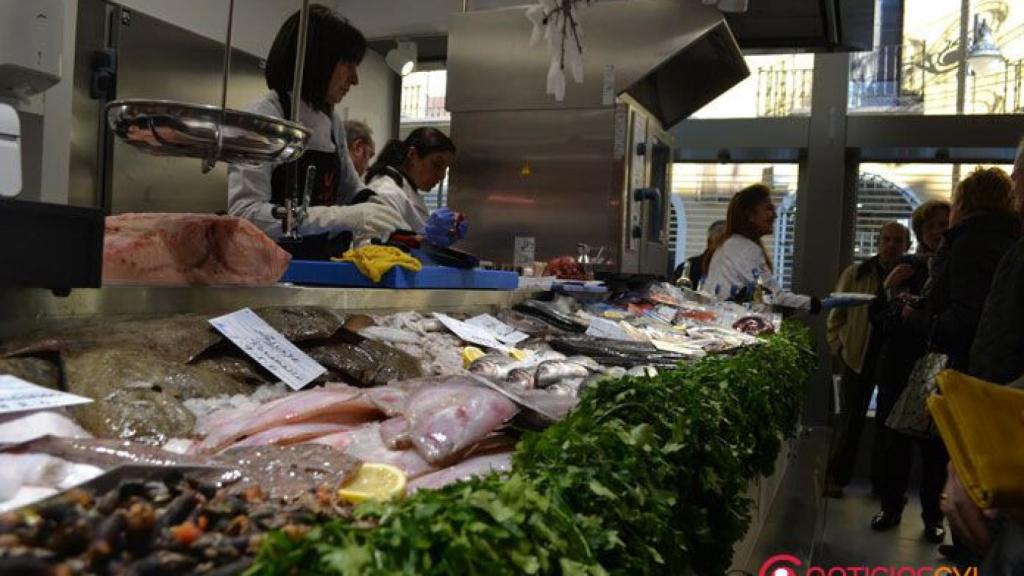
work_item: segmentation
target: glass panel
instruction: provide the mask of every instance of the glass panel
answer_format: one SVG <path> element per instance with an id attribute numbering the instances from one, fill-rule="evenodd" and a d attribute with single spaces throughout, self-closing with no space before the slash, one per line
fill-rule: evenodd
<path id="1" fill-rule="evenodd" d="M 412 73 L 402 78 L 402 92 L 400 108 L 400 123 L 419 123 L 446 122 L 450 121 L 450 115 L 445 108 L 447 70 L 433 70 Z"/>
<path id="2" fill-rule="evenodd" d="M 783 286 L 789 288 L 792 279 L 798 164 L 680 164 L 673 165 L 672 180 L 675 240 L 675 265 L 688 258 L 700 254 L 706 249 L 707 230 L 715 220 L 725 219 L 728 204 L 732 196 L 743 187 L 756 183 L 763 183 L 771 187 L 778 214 L 774 234 L 763 239 Z"/>
<path id="3" fill-rule="evenodd" d="M 945 114 L 1008 114 L 1024 112 L 1024 3 L 999 0 L 876 0 L 875 51 L 851 54 L 849 105 L 850 113 Z M 961 43 L 967 46 L 967 73 L 962 87 L 959 74 L 962 64 Z M 961 15 L 970 15 L 962 43 Z M 986 38 L 992 43 L 993 52 L 982 50 Z M 985 53 L 991 55 L 986 64 Z"/>
<path id="4" fill-rule="evenodd" d="M 758 55 L 746 56 L 746 62 L 751 72 L 750 76 L 694 114 L 692 118 L 739 118 L 805 116 L 810 115 L 814 59 L 813 54 L 791 54 L 787 55 Z"/>
<path id="5" fill-rule="evenodd" d="M 860 165 L 857 205 L 857 217 L 854 237 L 853 258 L 855 262 L 861 262 L 874 254 L 877 248 L 877 232 L 881 225 L 890 221 L 899 221 L 910 229 L 910 217 L 914 209 L 925 201 L 935 199 L 949 201 L 956 186 L 961 179 L 969 175 L 978 165 L 970 164 L 895 164 L 865 163 Z M 995 165 L 1010 174 L 1013 165 Z"/>

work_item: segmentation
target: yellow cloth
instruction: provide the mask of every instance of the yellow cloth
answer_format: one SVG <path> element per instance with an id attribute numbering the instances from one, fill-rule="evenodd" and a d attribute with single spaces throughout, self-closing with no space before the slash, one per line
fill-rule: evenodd
<path id="1" fill-rule="evenodd" d="M 340 259 L 332 257 L 333 261 L 353 262 L 360 272 L 376 283 L 381 281 L 382 276 L 397 265 L 413 272 L 422 270 L 422 265 L 420 261 L 397 248 L 389 246 L 367 245 L 362 247 L 346 251 Z"/>
<path id="2" fill-rule="evenodd" d="M 1024 424 L 1021 420 L 1021 413 L 1024 409 L 1024 391 L 990 383 L 946 369 L 937 378 L 941 396 L 934 395 L 928 399 L 928 406 L 945 443 L 960 481 L 974 502 L 981 508 L 1024 508 Z"/>

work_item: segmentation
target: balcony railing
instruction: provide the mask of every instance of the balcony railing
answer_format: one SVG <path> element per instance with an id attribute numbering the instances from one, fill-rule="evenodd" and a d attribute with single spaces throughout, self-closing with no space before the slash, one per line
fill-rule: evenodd
<path id="1" fill-rule="evenodd" d="M 813 81 L 813 69 L 800 69 L 772 67 L 757 69 L 757 117 L 780 117 L 806 115 L 810 115 Z"/>

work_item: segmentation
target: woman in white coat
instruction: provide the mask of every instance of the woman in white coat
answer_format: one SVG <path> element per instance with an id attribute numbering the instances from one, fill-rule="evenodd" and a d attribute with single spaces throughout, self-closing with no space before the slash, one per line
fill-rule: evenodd
<path id="1" fill-rule="evenodd" d="M 301 246 L 285 245 L 300 257 L 324 258 L 340 254 L 350 240 L 349 232 L 358 235 L 385 236 L 401 225 L 401 218 L 393 208 L 372 202 L 353 206 L 345 205 L 364 186 L 348 154 L 344 126 L 334 115 L 334 108 L 358 81 L 357 68 L 366 53 L 366 41 L 363 35 L 344 19 L 325 6 L 313 4 L 310 8 L 307 47 L 302 87 L 297 96 L 293 88 L 299 17 L 298 11 L 283 24 L 276 37 L 267 59 L 265 75 L 269 93 L 249 107 L 252 112 L 296 121 L 313 132 L 305 152 L 298 160 L 287 164 L 256 166 L 230 166 L 229 171 L 228 214 L 250 220 L 275 239 L 282 235 L 282 222 L 275 214 L 291 193 L 290 181 L 296 180 L 300 190 L 304 190 L 308 167 L 314 167 L 316 171 L 307 218 L 298 231 L 305 237 Z M 290 118 L 292 98 L 300 97 L 298 119 Z"/>
<path id="2" fill-rule="evenodd" d="M 765 293 L 765 301 L 785 307 L 808 310 L 817 314 L 822 308 L 821 302 L 815 297 L 791 293 L 783 289 L 774 274 L 772 263 L 760 238 L 772 233 L 776 214 L 769 187 L 761 184 L 756 184 L 743 189 L 733 196 L 728 207 L 725 232 L 715 241 L 708 261 L 705 265 L 708 271 L 702 287 L 703 291 L 725 299 L 740 301 L 749 301 L 758 289 L 758 283 Z"/>
<path id="3" fill-rule="evenodd" d="M 376 196 L 376 200 L 393 208 L 401 215 L 403 222 L 400 228 L 425 235 L 432 244 L 448 247 L 452 242 L 465 236 L 467 225 L 462 215 L 442 207 L 431 214 L 422 197 L 444 179 L 449 167 L 455 160 L 456 148 L 450 138 L 439 130 L 429 127 L 421 127 L 412 131 L 404 141 L 392 140 L 387 143 L 366 175 L 368 187 Z"/>

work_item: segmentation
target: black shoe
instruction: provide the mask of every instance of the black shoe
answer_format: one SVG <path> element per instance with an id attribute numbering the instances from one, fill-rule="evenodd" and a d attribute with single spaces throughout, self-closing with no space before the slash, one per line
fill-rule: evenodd
<path id="1" fill-rule="evenodd" d="M 929 524 L 925 525 L 923 536 L 926 541 L 937 544 L 941 544 L 944 542 L 946 530 L 940 521 L 939 523 Z"/>
<path id="2" fill-rule="evenodd" d="M 961 554 L 960 548 L 951 544 L 942 544 L 938 546 L 938 553 L 947 559 L 955 562 L 960 558 Z"/>
<path id="3" fill-rule="evenodd" d="M 875 514 L 871 522 L 872 529 L 879 531 L 886 531 L 900 524 L 902 519 L 902 512 L 895 512 L 883 510 Z"/>

